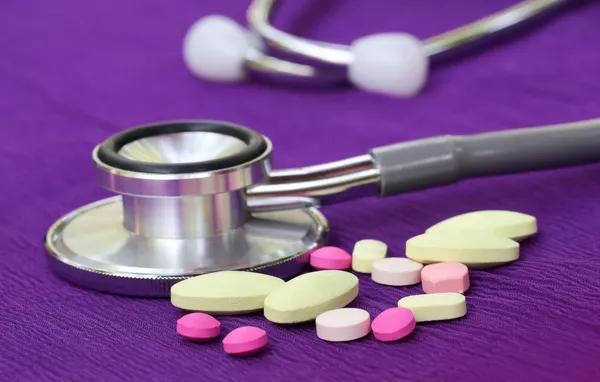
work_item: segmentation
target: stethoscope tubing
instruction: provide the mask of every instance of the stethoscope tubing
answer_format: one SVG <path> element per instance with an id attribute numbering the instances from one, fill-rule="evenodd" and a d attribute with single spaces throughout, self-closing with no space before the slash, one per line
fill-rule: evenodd
<path id="1" fill-rule="evenodd" d="M 282 208 L 295 208 L 303 206 L 330 204 L 376 194 L 382 197 L 444 185 L 471 178 L 535 171 L 578 165 L 600 161 L 600 118 L 576 122 L 539 127 L 532 127 L 471 135 L 447 135 L 400 143 L 372 149 L 368 154 L 320 165 L 293 169 L 271 171 L 269 176 L 270 182 L 248 188 L 246 192 L 250 209 L 258 211 Z M 276 202 L 278 197 L 288 197 L 280 205 Z"/>

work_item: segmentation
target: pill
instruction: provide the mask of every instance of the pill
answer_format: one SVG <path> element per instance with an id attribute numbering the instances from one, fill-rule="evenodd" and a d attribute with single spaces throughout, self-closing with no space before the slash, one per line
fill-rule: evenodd
<path id="1" fill-rule="evenodd" d="M 380 284 L 394 286 L 403 286 L 416 284 L 421 281 L 421 272 L 423 265 L 410 259 L 404 258 L 398 258 L 392 257 L 378 260 L 373 263 L 371 276 L 373 281 Z"/>
<path id="2" fill-rule="evenodd" d="M 278 278 L 264 274 L 239 271 L 226 271 L 206 274 L 190 278 L 174 284 L 171 289 L 171 303 L 175 306 L 187 310 L 218 314 L 238 314 L 262 310 L 264 305 L 264 300 L 268 294 L 284 285 L 284 281 Z"/>
<path id="3" fill-rule="evenodd" d="M 518 241 L 524 240 L 537 232 L 537 225 L 536 218 L 530 215 L 517 212 L 501 210 L 483 210 L 464 214 L 452 217 L 441 222 L 429 228 L 426 232 L 433 232 L 463 230 L 488 232 L 509 238 Z"/>
<path id="4" fill-rule="evenodd" d="M 363 337 L 369 334 L 370 330 L 370 316 L 368 312 L 362 309 L 352 308 L 342 308 L 325 312 L 316 317 L 316 326 L 317 336 L 325 341 L 338 342 L 352 341 Z"/>
<path id="5" fill-rule="evenodd" d="M 466 299 L 461 293 L 450 293 L 424 294 L 405 297 L 398 301 L 398 307 L 408 309 L 412 311 L 415 317 L 416 322 L 420 322 L 455 319 L 466 315 Z"/>
<path id="6" fill-rule="evenodd" d="M 187 314 L 177 321 L 176 330 L 182 336 L 193 341 L 204 341 L 220 336 L 221 323 L 212 316 L 199 312 Z"/>
<path id="7" fill-rule="evenodd" d="M 314 268 L 322 270 L 344 270 L 350 268 L 352 260 L 351 255 L 342 249 L 331 246 L 323 247 L 316 250 L 311 254 L 310 263 Z"/>
<path id="8" fill-rule="evenodd" d="M 235 329 L 228 334 L 223 340 L 224 351 L 229 354 L 239 356 L 255 354 L 264 348 L 268 343 L 268 337 L 266 331 L 257 327 L 247 326 L 243 326 Z"/>
<path id="9" fill-rule="evenodd" d="M 386 257 L 387 249 L 387 245 L 380 241 L 369 239 L 357 241 L 355 244 L 352 256 L 352 269 L 357 272 L 364 273 L 371 273 L 372 267 L 372 263 Z"/>
<path id="10" fill-rule="evenodd" d="M 372 322 L 371 328 L 376 339 L 385 342 L 397 341 L 409 335 L 415 329 L 416 325 L 415 316 L 411 310 L 404 308 L 390 308 L 379 314 Z"/>
<path id="11" fill-rule="evenodd" d="M 327 311 L 345 307 L 358 296 L 358 278 L 351 273 L 338 270 L 324 270 L 303 274 L 289 281 L 285 285 L 268 295 L 264 302 L 264 314 L 267 319 L 276 323 L 296 323 L 314 320 L 318 315 Z"/>
<path id="12" fill-rule="evenodd" d="M 456 262 L 446 262 L 444 263 L 440 263 L 428 265 L 424 267 L 421 273 L 423 291 L 426 293 L 441 293 L 450 292 L 463 293 L 469 289 L 470 284 L 468 268 L 464 264 Z"/>
<path id="13" fill-rule="evenodd" d="M 486 268 L 500 265 L 517 260 L 519 256 L 519 243 L 508 238 L 483 232 L 451 231 L 438 232 L 423 234 L 409 239 L 406 244 L 406 256 L 411 259 L 424 264 L 442 262 L 460 262 L 471 268 Z"/>

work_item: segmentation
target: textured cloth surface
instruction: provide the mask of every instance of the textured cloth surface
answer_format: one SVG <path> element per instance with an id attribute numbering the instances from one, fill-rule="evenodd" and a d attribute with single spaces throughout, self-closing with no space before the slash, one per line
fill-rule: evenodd
<path id="1" fill-rule="evenodd" d="M 0 234 L 0 380 L 21 381 L 111 380 L 320 381 L 600 381 L 600 165 L 480 180 L 384 199 L 371 198 L 324 208 L 332 227 L 332 242 L 350 251 L 358 239 L 370 238 L 387 241 L 393 256 L 403 256 L 405 241 L 443 218 L 478 209 L 508 209 L 536 215 L 542 232 L 522 246 L 522 260 L 494 270 L 472 272 L 472 287 L 467 296 L 469 315 L 462 320 L 419 325 L 415 333 L 400 343 L 382 344 L 371 337 L 347 344 L 330 344 L 317 339 L 313 324 L 285 327 L 269 323 L 259 315 L 222 318 L 224 332 L 248 323 L 267 329 L 271 342 L 267 352 L 247 360 L 226 356 L 219 341 L 200 345 L 181 340 L 175 333 L 175 321 L 182 314 L 166 300 L 137 299 L 104 294 L 74 287 L 48 271 L 42 239 L 53 220 L 72 209 L 108 195 L 94 182 L 90 154 L 95 144 L 121 129 L 153 121 L 190 118 L 223 119 L 250 126 L 268 135 L 276 145 L 275 167 L 308 165 L 365 153 L 371 147 L 430 135 L 472 133 L 598 117 L 600 106 L 600 4 L 593 2 L 562 14 L 514 41 L 433 68 L 430 84 L 422 95 L 409 101 L 364 93 L 350 88 L 294 89 L 257 82 L 229 85 L 209 83 L 193 78 L 181 64 L 181 38 L 195 18 L 221 12 L 242 22 L 247 1 L 151 0 L 58 1 L 6 0 L 0 1 L 0 171 L 2 175 Z M 302 35 L 345 44 L 362 35 L 386 31 L 408 31 L 424 39 L 512 4 L 515 0 L 337 1 L 284 1 L 277 17 L 278 26 Z M 360 276 L 360 296 L 351 306 L 366 308 L 373 317 L 404 296 L 421 293 L 420 287 L 395 288 L 376 285 L 367 276 Z"/>

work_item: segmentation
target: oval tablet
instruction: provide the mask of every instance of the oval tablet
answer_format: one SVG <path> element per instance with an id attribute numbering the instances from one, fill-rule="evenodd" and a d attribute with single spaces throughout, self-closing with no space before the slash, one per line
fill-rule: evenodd
<path id="1" fill-rule="evenodd" d="M 204 341 L 220 336 L 221 323 L 212 316 L 202 313 L 197 312 L 188 314 L 180 318 L 177 322 L 176 331 L 182 336 L 193 341 Z"/>
<path id="2" fill-rule="evenodd" d="M 413 285 L 419 283 L 421 280 L 421 271 L 424 265 L 407 258 L 400 258 L 392 257 L 378 260 L 372 263 L 372 269 L 371 276 L 373 281 L 380 284 L 394 286 L 400 286 Z"/>
<path id="3" fill-rule="evenodd" d="M 357 272 L 364 273 L 371 273 L 372 267 L 372 263 L 378 260 L 385 258 L 387 253 L 387 245 L 380 241 L 369 239 L 357 241 L 355 244 L 352 256 L 352 269 Z"/>
<path id="4" fill-rule="evenodd" d="M 459 215 L 445 220 L 429 228 L 426 232 L 433 232 L 463 230 L 472 231 L 481 231 L 499 235 L 519 241 L 526 239 L 537 232 L 537 222 L 535 217 L 523 213 L 500 210 L 483 210 Z"/>
<path id="5" fill-rule="evenodd" d="M 217 314 L 236 314 L 262 310 L 264 305 L 264 300 L 268 294 L 284 285 L 284 281 L 278 278 L 264 274 L 239 271 L 225 271 L 206 274 L 190 278 L 174 284 L 171 288 L 171 303 L 175 306 L 186 310 L 207 312 Z"/>
<path id="6" fill-rule="evenodd" d="M 398 307 L 408 309 L 412 311 L 415 317 L 416 322 L 420 322 L 455 319 L 466 315 L 466 299 L 462 294 L 456 293 L 439 293 L 437 294 L 426 294 L 404 297 L 398 301 Z"/>
<path id="7" fill-rule="evenodd" d="M 376 339 L 385 342 L 395 341 L 405 337 L 411 333 L 416 328 L 416 322 L 414 314 L 411 310 L 403 308 L 390 308 L 379 314 L 373 321 L 371 328 Z"/>
<path id="8" fill-rule="evenodd" d="M 356 298 L 358 294 L 358 277 L 348 272 L 336 270 L 324 270 L 303 274 L 289 281 L 283 286 L 266 297 L 264 304 L 264 314 L 267 319 L 276 323 L 295 323 L 313 320 L 320 314 L 330 310 L 344 307 Z"/>
<path id="9" fill-rule="evenodd" d="M 268 337 L 266 332 L 262 329 L 250 326 L 236 328 L 232 331 L 223 339 L 224 351 L 229 354 L 239 356 L 255 354 L 266 346 L 268 342 Z"/>
<path id="10" fill-rule="evenodd" d="M 342 342 L 355 340 L 363 337 L 369 334 L 370 330 L 370 316 L 368 312 L 362 309 L 352 308 L 343 308 L 325 312 L 316 317 L 316 324 L 317 336 L 324 340 L 334 342 Z"/>
<path id="11" fill-rule="evenodd" d="M 463 264 L 455 262 L 444 262 L 425 266 L 421 273 L 422 285 L 424 293 L 441 293 L 450 292 L 463 293 L 469 289 L 470 284 L 468 267 Z"/>
<path id="12" fill-rule="evenodd" d="M 411 259 L 424 264 L 440 262 L 460 262 L 471 268 L 484 268 L 496 266 L 517 260 L 519 256 L 519 244 L 511 239 L 489 233 L 460 231 L 444 231 L 424 234 L 409 239 L 406 244 L 406 256 Z"/>
<path id="13" fill-rule="evenodd" d="M 352 260 L 352 257 L 345 251 L 343 249 L 331 246 L 327 246 L 318 249 L 311 253 L 310 263 L 314 268 L 322 270 L 344 270 L 350 268 Z"/>

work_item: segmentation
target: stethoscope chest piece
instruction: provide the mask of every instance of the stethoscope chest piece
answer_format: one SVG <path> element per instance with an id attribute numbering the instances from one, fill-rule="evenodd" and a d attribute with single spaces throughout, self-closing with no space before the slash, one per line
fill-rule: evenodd
<path id="1" fill-rule="evenodd" d="M 267 181 L 270 165 L 271 142 L 256 132 L 241 126 L 221 122 L 203 121 L 183 121 L 147 125 L 116 134 L 95 148 L 93 155 L 98 179 L 102 186 L 121 195 L 84 206 L 62 217 L 51 226 L 46 237 L 46 244 L 52 269 L 61 276 L 75 284 L 106 292 L 142 296 L 167 297 L 172 284 L 188 277 L 221 270 L 245 270 L 263 272 L 287 278 L 302 272 L 308 262 L 308 253 L 323 244 L 328 227 L 326 219 L 316 208 L 300 208 L 268 212 L 249 212 L 246 200 L 246 188 Z"/>
<path id="2" fill-rule="evenodd" d="M 371 195 L 388 196 L 438 186 L 472 178 L 540 170 L 600 162 L 600 119 L 556 125 L 460 136 L 446 135 L 393 144 L 371 149 L 368 154 L 323 164 L 293 169 L 272 170 L 270 164 L 271 142 L 259 133 L 241 126 L 214 121 L 189 121 L 161 123 L 126 130 L 111 137 L 95 148 L 93 154 L 98 180 L 103 187 L 120 195 L 84 206 L 63 217 L 51 226 L 46 238 L 51 265 L 56 272 L 74 283 L 108 292 L 142 296 L 168 296 L 171 284 L 188 277 L 221 270 L 243 270 L 263 272 L 287 278 L 301 272 L 308 263 L 310 251 L 322 245 L 328 230 L 327 220 L 315 207 Z"/>

